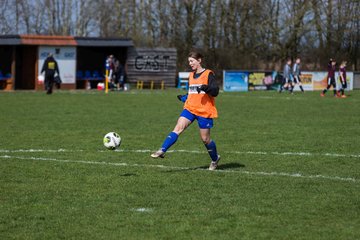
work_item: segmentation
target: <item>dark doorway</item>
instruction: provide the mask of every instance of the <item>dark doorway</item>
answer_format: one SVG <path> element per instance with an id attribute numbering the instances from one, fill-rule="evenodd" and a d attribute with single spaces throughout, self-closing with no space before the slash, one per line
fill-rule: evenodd
<path id="1" fill-rule="evenodd" d="M 11 67 L 12 66 L 13 56 L 14 46 L 0 45 L 0 90 L 12 90 L 13 85 L 12 84 L 12 79 L 13 75 Z"/>
<path id="2" fill-rule="evenodd" d="M 15 85 L 15 89 L 19 89 L 34 90 L 35 88 L 35 84 L 37 76 L 37 61 L 38 47 L 36 46 L 18 46 L 16 49 L 16 68 Z"/>
<path id="3" fill-rule="evenodd" d="M 12 57 L 13 47 L 11 46 L 4 46 L 0 45 L 0 71 L 3 75 L 10 74 L 11 74 L 11 69 Z"/>

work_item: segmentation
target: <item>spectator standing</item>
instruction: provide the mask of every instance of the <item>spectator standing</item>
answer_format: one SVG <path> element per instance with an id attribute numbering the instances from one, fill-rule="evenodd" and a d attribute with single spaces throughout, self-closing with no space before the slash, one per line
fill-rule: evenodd
<path id="1" fill-rule="evenodd" d="M 59 75 L 60 75 L 57 61 L 54 58 L 52 53 L 49 53 L 47 58 L 46 58 L 42 67 L 41 74 L 44 72 L 45 72 L 45 89 L 47 92 L 47 94 L 52 94 L 52 90 L 54 82 L 55 75 L 56 73 Z"/>
<path id="2" fill-rule="evenodd" d="M 113 55 L 109 55 L 107 58 L 106 63 L 106 69 L 110 70 L 109 71 L 108 74 L 107 78 L 108 76 L 108 81 L 111 81 L 112 79 L 113 74 L 114 70 L 114 57 Z"/>
<path id="3" fill-rule="evenodd" d="M 124 86 L 124 69 L 123 65 L 118 61 L 120 60 L 115 59 L 114 64 L 114 72 L 113 79 L 114 77 L 114 82 L 119 90 L 121 90 Z"/>
<path id="4" fill-rule="evenodd" d="M 108 87 L 112 89 L 114 88 L 114 57 L 113 55 L 109 55 L 106 60 L 106 70 L 108 70 L 107 77 L 106 75 L 108 83 Z"/>

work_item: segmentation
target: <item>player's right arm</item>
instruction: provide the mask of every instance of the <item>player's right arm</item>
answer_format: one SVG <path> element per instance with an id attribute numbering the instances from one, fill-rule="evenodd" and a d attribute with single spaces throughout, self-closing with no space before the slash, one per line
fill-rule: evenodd
<path id="1" fill-rule="evenodd" d="M 186 101 L 188 97 L 188 94 L 184 94 L 186 95 L 177 95 L 177 98 L 180 99 L 178 100 L 182 102 L 186 102 Z"/>
<path id="2" fill-rule="evenodd" d="M 41 72 L 41 74 L 47 70 L 47 67 L 48 63 L 47 65 L 48 61 L 47 59 L 46 59 L 43 64 Z"/>

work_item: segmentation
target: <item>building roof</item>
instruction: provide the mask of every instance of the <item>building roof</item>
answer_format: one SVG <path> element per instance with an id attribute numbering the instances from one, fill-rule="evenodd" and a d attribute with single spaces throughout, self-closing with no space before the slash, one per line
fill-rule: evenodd
<path id="1" fill-rule="evenodd" d="M 78 46 L 87 46 L 106 47 L 120 47 L 118 46 L 127 47 L 134 46 L 134 45 L 131 39 L 111 38 L 105 38 L 87 37 L 75 37 L 75 39 L 77 43 Z"/>
<path id="2" fill-rule="evenodd" d="M 20 45 L 21 43 L 21 41 L 19 35 L 0 35 L 0 45 Z"/>
<path id="3" fill-rule="evenodd" d="M 72 46 L 77 45 L 75 39 L 74 41 L 74 37 L 68 36 L 54 36 L 36 35 L 20 35 L 21 43 L 23 45 L 43 45 L 62 46 Z"/>
<path id="4" fill-rule="evenodd" d="M 51 46 L 77 46 L 100 47 L 129 47 L 134 45 L 131 39 L 111 38 L 82 37 L 64 36 L 58 36 L 36 35 L 0 35 L 0 45 L 28 45 Z"/>

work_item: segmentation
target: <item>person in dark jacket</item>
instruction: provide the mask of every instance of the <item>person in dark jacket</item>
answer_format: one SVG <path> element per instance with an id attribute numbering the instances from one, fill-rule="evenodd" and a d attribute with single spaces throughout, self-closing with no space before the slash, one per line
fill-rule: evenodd
<path id="1" fill-rule="evenodd" d="M 55 75 L 56 73 L 59 75 L 60 75 L 57 61 L 54 58 L 52 53 L 50 53 L 47 58 L 46 58 L 42 67 L 41 74 L 44 72 L 45 72 L 45 89 L 47 92 L 47 94 L 52 94 L 52 90 L 54 82 Z"/>
<path id="2" fill-rule="evenodd" d="M 113 75 L 114 83 L 115 83 L 118 90 L 119 90 L 123 89 L 124 85 L 124 77 L 125 73 L 123 65 L 120 63 L 118 59 L 115 59 L 114 62 L 114 71 Z"/>

